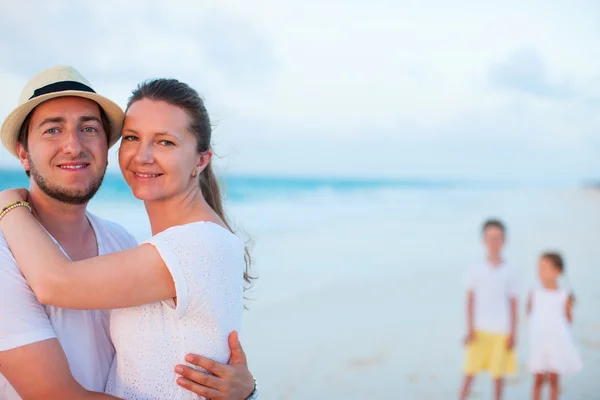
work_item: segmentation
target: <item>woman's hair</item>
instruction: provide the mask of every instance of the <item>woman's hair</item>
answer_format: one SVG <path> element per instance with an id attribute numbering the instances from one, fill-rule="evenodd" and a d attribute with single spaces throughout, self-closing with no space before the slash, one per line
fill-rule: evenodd
<path id="1" fill-rule="evenodd" d="M 550 261 L 560 273 L 563 273 L 565 268 L 564 266 L 564 262 L 562 257 L 559 253 L 553 252 L 544 252 L 541 257 L 546 259 Z"/>
<path id="2" fill-rule="evenodd" d="M 160 78 L 147 81 L 140 83 L 129 98 L 126 113 L 133 103 L 145 99 L 161 101 L 184 110 L 190 118 L 190 123 L 188 127 L 189 132 L 193 134 L 197 140 L 197 153 L 203 153 L 211 149 L 211 142 L 212 128 L 209 116 L 203 101 L 197 92 L 186 84 L 174 79 L 164 79 Z M 223 221 L 228 228 L 233 232 L 225 214 L 219 184 L 212 166 L 212 161 L 205 168 L 199 175 L 199 183 L 203 197 L 209 205 Z M 249 285 L 255 277 L 250 276 L 250 269 L 252 261 L 248 247 L 245 247 L 245 257 L 246 268 L 244 272 L 244 279 Z"/>

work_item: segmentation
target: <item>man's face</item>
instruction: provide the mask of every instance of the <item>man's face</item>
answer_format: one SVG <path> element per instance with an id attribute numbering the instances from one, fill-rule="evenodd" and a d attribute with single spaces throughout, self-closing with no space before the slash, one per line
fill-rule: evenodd
<path id="1" fill-rule="evenodd" d="M 28 152 L 18 143 L 17 150 L 24 168 L 30 171 L 34 184 L 42 191 L 51 197 L 68 204 L 85 204 L 92 198 L 101 185 L 107 166 L 107 134 L 102 124 L 99 105 L 91 100 L 77 97 L 62 97 L 47 101 L 37 106 L 31 114 L 28 141 Z"/>

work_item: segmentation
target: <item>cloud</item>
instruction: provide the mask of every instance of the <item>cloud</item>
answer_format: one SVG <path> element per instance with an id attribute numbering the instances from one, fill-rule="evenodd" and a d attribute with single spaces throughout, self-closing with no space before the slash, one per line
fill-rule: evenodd
<path id="1" fill-rule="evenodd" d="M 562 148 L 582 175 L 587 168 L 578 157 L 588 153 L 600 131 L 600 115 L 597 111 L 600 95 L 600 53 L 592 51 L 600 35 L 596 17 L 600 12 L 600 5 L 578 0 L 543 6 L 511 0 L 497 6 L 466 1 L 425 0 L 421 2 L 380 0 L 370 2 L 301 0 L 236 2 L 177 0 L 79 2 L 75 0 L 0 2 L 0 83 L 4 95 L 0 100 L 0 120 L 13 108 L 22 86 L 33 74 L 53 64 L 70 64 L 81 70 L 97 90 L 124 106 L 131 90 L 143 79 L 160 76 L 174 77 L 192 85 L 203 95 L 212 118 L 218 125 L 214 136 L 218 153 L 225 155 L 220 164 L 235 172 L 267 172 L 274 168 L 285 173 L 354 174 L 417 174 L 427 171 L 467 173 L 470 162 L 492 145 L 501 155 L 478 167 L 479 173 L 498 174 L 506 172 L 511 154 L 552 154 Z M 531 159 L 540 170 L 554 168 L 551 156 Z M 11 163 L 10 156 L 0 150 L 0 164 Z M 525 168 L 527 156 L 518 164 Z"/>
<path id="2" fill-rule="evenodd" d="M 533 49 L 522 49 L 511 55 L 506 61 L 492 65 L 490 69 L 489 78 L 491 82 L 501 88 L 512 90 L 541 97 L 555 98 L 559 99 L 572 97 L 577 95 L 576 91 L 571 87 L 565 84 L 554 83 L 549 80 L 548 74 L 545 65 L 537 51 Z"/>

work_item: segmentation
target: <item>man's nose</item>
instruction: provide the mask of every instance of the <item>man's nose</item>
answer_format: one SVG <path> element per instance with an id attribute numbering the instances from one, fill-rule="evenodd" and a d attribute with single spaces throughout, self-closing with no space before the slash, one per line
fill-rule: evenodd
<path id="1" fill-rule="evenodd" d="M 83 148 L 81 136 L 77 130 L 78 129 L 68 128 L 65 134 L 65 138 L 63 147 L 63 151 L 68 154 L 75 156 L 77 156 L 81 153 Z"/>

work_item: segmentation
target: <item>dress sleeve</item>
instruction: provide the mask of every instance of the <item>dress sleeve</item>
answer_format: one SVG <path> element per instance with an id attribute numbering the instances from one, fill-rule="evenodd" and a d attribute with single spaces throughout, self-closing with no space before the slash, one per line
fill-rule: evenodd
<path id="1" fill-rule="evenodd" d="M 243 243 L 230 232 L 217 225 L 209 223 L 195 223 L 171 228 L 154 236 L 147 242 L 156 248 L 170 272 L 175 285 L 177 300 L 176 310 L 179 317 L 210 313 L 218 315 L 227 314 L 228 304 L 239 304 L 243 297 L 243 282 L 244 248 Z"/>

